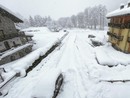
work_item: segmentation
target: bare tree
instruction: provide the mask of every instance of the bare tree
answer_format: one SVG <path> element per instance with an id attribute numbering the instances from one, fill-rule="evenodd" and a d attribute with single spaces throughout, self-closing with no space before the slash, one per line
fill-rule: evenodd
<path id="1" fill-rule="evenodd" d="M 71 17 L 63 17 L 59 19 L 57 20 L 59 21 L 56 21 L 52 20 L 50 16 L 46 17 L 42 17 L 39 15 L 34 16 L 34 18 L 30 16 L 28 20 L 25 20 L 25 23 L 23 25 L 19 25 L 19 26 L 24 27 L 31 26 L 35 27 L 35 26 L 37 27 L 38 26 L 42 27 L 40 26 L 47 26 L 49 28 L 59 28 L 57 27 L 62 28 L 82 28 L 97 29 L 98 25 L 100 27 L 98 28 L 103 30 L 105 28 L 103 27 L 107 25 L 107 21 L 106 16 L 107 11 L 106 7 L 102 5 L 97 5 L 99 6 L 89 7 L 84 10 L 84 12 L 81 12 L 76 15 L 72 15 Z"/>
<path id="2" fill-rule="evenodd" d="M 84 13 L 82 12 L 77 15 L 78 27 L 81 28 L 85 28 L 84 15 Z"/>
<path id="3" fill-rule="evenodd" d="M 33 26 L 31 27 L 35 26 L 35 22 L 33 18 L 30 16 L 29 19 L 30 26 Z"/>
<path id="4" fill-rule="evenodd" d="M 73 28 L 74 26 L 71 20 L 71 18 L 68 18 L 66 24 L 66 28 Z"/>
<path id="5" fill-rule="evenodd" d="M 77 17 L 74 15 L 72 15 L 71 18 L 72 24 L 73 22 L 73 27 L 75 27 L 76 29 L 77 25 Z"/>

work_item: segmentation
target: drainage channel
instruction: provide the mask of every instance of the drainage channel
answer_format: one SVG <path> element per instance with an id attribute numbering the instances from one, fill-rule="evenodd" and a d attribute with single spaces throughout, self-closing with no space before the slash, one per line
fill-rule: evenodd
<path id="1" fill-rule="evenodd" d="M 64 40 L 64 39 L 68 34 L 67 32 L 65 35 L 61 37 L 61 39 L 52 46 L 43 56 L 41 56 L 31 64 L 33 65 L 29 67 L 26 71 L 27 74 L 26 75 L 36 67 L 40 62 L 50 54 L 61 44 L 62 40 Z M 10 83 L 11 80 L 17 77 L 19 77 L 19 74 L 21 73 L 18 73 L 13 76 L 11 77 L 13 78 L 11 78 L 3 84 L 0 88 L 0 90 L 4 87 L 9 83 Z M 0 96 L 2 96 L 1 90 L 0 92 Z"/>
<path id="2" fill-rule="evenodd" d="M 44 55 L 39 57 L 38 59 L 33 62 L 32 66 L 29 67 L 26 71 L 26 73 L 28 73 L 34 69 L 39 63 L 51 53 L 60 45 L 62 41 L 68 34 L 67 32 L 60 40 L 60 41 L 55 43 Z"/>
<path id="3" fill-rule="evenodd" d="M 32 66 L 29 67 L 26 71 L 26 73 L 28 73 L 34 69 L 39 63 L 51 53 L 60 45 L 60 42 L 58 42 L 54 44 L 44 55 L 39 57 L 38 59 L 33 62 Z"/>
<path id="4" fill-rule="evenodd" d="M 119 83 L 117 82 L 123 83 L 130 82 L 129 78 L 128 80 L 101 80 L 98 82 L 104 82 L 115 83 Z"/>

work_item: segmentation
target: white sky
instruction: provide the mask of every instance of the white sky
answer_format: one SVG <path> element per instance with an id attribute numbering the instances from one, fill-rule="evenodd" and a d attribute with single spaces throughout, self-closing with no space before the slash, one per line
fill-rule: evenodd
<path id="1" fill-rule="evenodd" d="M 103 4 L 106 5 L 109 11 L 112 10 L 114 10 L 119 7 L 121 3 L 125 3 L 126 4 L 128 0 L 0 0 L 0 4 L 1 4 L 14 12 L 16 12 L 20 13 L 23 17 L 28 18 L 29 15 L 33 16 L 36 15 L 46 16 L 50 15 L 53 19 L 57 19 L 61 17 L 67 17 L 72 15 L 73 14 L 77 14 L 79 12 L 84 11 L 84 9 L 90 6 L 94 6 L 99 4 Z"/>

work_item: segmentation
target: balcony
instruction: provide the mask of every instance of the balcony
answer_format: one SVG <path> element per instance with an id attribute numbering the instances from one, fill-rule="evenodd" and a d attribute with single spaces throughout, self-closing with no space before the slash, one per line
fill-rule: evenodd
<path id="1" fill-rule="evenodd" d="M 0 38 L 0 42 L 4 41 L 5 40 L 11 39 L 17 37 L 19 37 L 18 33 L 11 33 L 13 34 L 9 34 L 1 35 Z"/>
<path id="2" fill-rule="evenodd" d="M 118 24 L 112 23 L 108 23 L 108 26 L 111 27 L 123 29 L 128 27 L 128 24 Z M 129 27 L 130 29 L 130 26 Z"/>
<path id="3" fill-rule="evenodd" d="M 123 36 L 120 36 L 114 33 L 108 32 L 107 31 L 107 35 L 108 35 L 117 39 L 120 41 L 124 40 L 123 39 Z"/>
<path id="4" fill-rule="evenodd" d="M 122 36 L 116 36 L 116 38 L 120 41 L 122 41 L 124 37 Z"/>

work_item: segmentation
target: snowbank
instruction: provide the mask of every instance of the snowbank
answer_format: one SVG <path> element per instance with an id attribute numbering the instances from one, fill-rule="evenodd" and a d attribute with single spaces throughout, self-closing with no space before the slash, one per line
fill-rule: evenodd
<path id="1" fill-rule="evenodd" d="M 25 32 L 38 33 L 47 33 L 52 32 L 46 27 L 31 27 L 21 30 Z"/>
<path id="2" fill-rule="evenodd" d="M 54 68 L 50 69 L 43 70 L 42 74 L 41 72 L 40 75 L 36 78 L 38 79 L 33 89 L 32 96 L 34 98 L 52 98 L 55 88 L 55 83 L 57 79 L 61 72 L 59 69 Z"/>
<path id="3" fill-rule="evenodd" d="M 119 65 L 116 67 L 110 68 L 106 67 L 102 67 L 104 68 L 98 71 L 100 71 L 100 79 L 98 80 L 104 80 L 102 81 L 106 80 L 104 81 L 115 80 L 130 80 L 130 74 L 129 76 L 130 72 L 130 66 L 125 66 Z"/>
<path id="4" fill-rule="evenodd" d="M 129 54 L 126 54 L 122 52 L 116 50 L 109 44 L 105 44 L 107 45 L 95 48 L 96 56 L 100 64 L 105 65 L 113 65 L 114 66 L 119 64 L 126 65 L 130 64 L 130 58 L 129 60 L 130 56 Z"/>
<path id="5" fill-rule="evenodd" d="M 15 71 L 16 73 L 20 73 L 21 76 L 25 76 L 26 74 L 25 70 L 27 70 L 31 65 L 32 67 L 32 63 L 39 58 L 39 57 L 44 55 L 52 46 L 53 45 L 58 41 L 59 41 L 58 39 L 57 41 L 49 44 L 42 48 L 40 48 L 32 52 L 23 58 L 21 59 L 17 62 L 11 66 L 10 67 L 10 71 Z"/>

